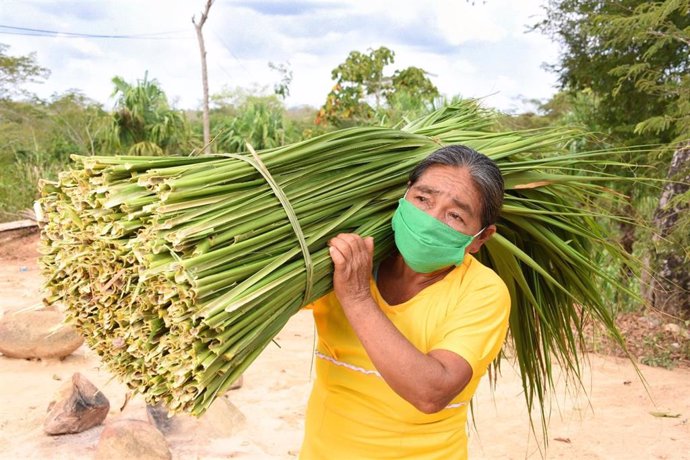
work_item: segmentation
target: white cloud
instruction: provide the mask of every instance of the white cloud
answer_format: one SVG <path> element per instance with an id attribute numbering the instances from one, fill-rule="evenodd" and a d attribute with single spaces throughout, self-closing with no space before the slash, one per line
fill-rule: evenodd
<path id="1" fill-rule="evenodd" d="M 506 36 L 507 32 L 498 22 L 495 17 L 491 17 L 488 9 L 481 6 L 474 6 L 464 2 L 458 1 L 454 2 L 443 2 L 436 5 L 435 12 L 439 27 L 451 45 L 458 45 L 472 41 L 493 42 L 498 42 Z"/>
<path id="2" fill-rule="evenodd" d="M 413 65 L 425 68 L 443 93 L 479 97 L 498 92 L 487 101 L 504 109 L 514 106 L 517 96 L 544 98 L 553 93 L 554 77 L 539 67 L 544 62 L 554 62 L 557 55 L 556 45 L 537 33 L 525 34 L 526 26 L 536 22 L 540 1 L 502 2 L 491 0 L 473 5 L 463 1 L 372 0 L 279 2 L 245 0 L 233 2 L 215 2 L 204 30 L 208 54 L 211 92 L 220 91 L 223 87 L 250 86 L 254 83 L 270 88 L 280 77 L 267 66 L 268 62 L 290 62 L 293 73 L 290 104 L 320 105 L 333 84 L 329 74 L 351 51 L 386 46 L 396 51 L 395 69 Z M 159 81 L 171 100 L 176 99 L 181 107 L 198 107 L 201 95 L 199 51 L 191 21 L 192 14 L 199 15 L 204 2 L 183 0 L 105 0 L 97 2 L 53 2 L 30 0 L 2 0 L 0 24 L 94 34 L 136 34 L 175 31 L 169 38 L 157 40 L 104 40 L 80 38 L 40 38 L 1 34 L 0 42 L 12 45 L 9 53 L 23 55 L 36 50 L 39 63 L 51 69 L 53 75 L 37 90 L 42 96 L 78 87 L 88 96 L 105 103 L 112 90 L 111 78 L 119 74 L 130 82 L 143 77 L 146 70 Z"/>
<path id="3" fill-rule="evenodd" d="M 99 59 L 105 56 L 105 52 L 99 45 L 97 42 L 92 41 L 82 38 L 70 38 L 63 35 L 58 35 L 55 39 L 53 46 L 54 48 L 64 50 L 74 58 L 91 59 Z"/>

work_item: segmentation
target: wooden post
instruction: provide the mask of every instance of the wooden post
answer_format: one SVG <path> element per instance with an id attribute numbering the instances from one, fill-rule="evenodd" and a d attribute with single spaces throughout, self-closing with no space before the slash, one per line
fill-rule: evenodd
<path id="1" fill-rule="evenodd" d="M 209 108 L 209 96 L 207 70 L 206 53 L 202 30 L 203 26 L 207 20 L 209 11 L 214 1 L 215 0 L 207 0 L 204 10 L 198 23 L 193 15 L 192 22 L 194 24 L 200 49 L 201 59 L 203 94 L 203 116 L 202 120 L 203 126 L 203 143 L 204 141 L 203 153 L 208 153 L 210 146 L 210 131 Z"/>

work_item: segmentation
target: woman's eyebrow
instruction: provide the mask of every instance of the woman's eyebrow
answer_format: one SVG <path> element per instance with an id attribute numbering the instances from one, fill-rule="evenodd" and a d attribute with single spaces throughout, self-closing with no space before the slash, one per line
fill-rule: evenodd
<path id="1" fill-rule="evenodd" d="M 453 203 L 458 207 L 468 213 L 470 217 L 475 216 L 472 207 L 467 203 L 461 201 L 456 198 L 452 198 Z M 415 188 L 421 192 L 432 195 L 436 195 L 441 192 L 437 189 L 424 185 L 413 185 L 412 189 Z"/>
<path id="2" fill-rule="evenodd" d="M 415 188 L 424 193 L 430 194 L 433 195 L 438 194 L 441 192 L 439 190 L 428 186 L 422 185 L 414 185 L 413 188 Z"/>
<path id="3" fill-rule="evenodd" d="M 474 213 L 472 207 L 467 203 L 465 203 L 455 198 L 452 199 L 452 200 L 456 206 L 457 206 L 469 214 L 470 217 L 474 216 Z"/>

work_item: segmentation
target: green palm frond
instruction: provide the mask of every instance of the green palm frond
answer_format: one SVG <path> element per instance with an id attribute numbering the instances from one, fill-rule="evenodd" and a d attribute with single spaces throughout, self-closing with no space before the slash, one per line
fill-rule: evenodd
<path id="1" fill-rule="evenodd" d="M 541 407 L 543 417 L 546 397 L 551 387 L 555 362 L 577 381 L 580 376 L 580 357 L 584 322 L 590 318 L 601 323 L 623 348 L 623 342 L 602 293 L 602 282 L 622 291 L 626 288 L 602 268 L 603 257 L 630 265 L 628 256 L 602 232 L 601 219 L 611 217 L 602 201 L 622 199 L 604 186 L 612 180 L 629 180 L 601 172 L 609 164 L 619 164 L 615 152 L 572 152 L 568 144 L 580 134 L 566 129 L 494 132 L 494 116 L 470 100 L 447 106 L 400 129 L 373 127 L 346 128 L 294 144 L 260 151 L 260 159 L 287 197 L 300 224 L 313 266 L 310 294 L 306 294 L 307 268 L 295 232 L 274 192 L 254 166 L 236 155 L 184 157 L 76 157 L 77 169 L 61 174 L 58 184 L 44 183 L 42 203 L 49 221 L 43 230 L 44 270 L 47 276 L 48 302 L 64 302 L 88 342 L 116 374 L 152 402 L 163 400 L 172 409 L 200 413 L 245 370 L 297 310 L 331 290 L 332 267 L 325 244 L 331 235 L 348 230 L 376 237 L 376 259 L 384 257 L 393 247 L 390 219 L 413 166 L 442 145 L 462 143 L 494 158 L 506 181 L 506 200 L 497 233 L 477 255 L 503 278 L 511 293 L 510 335 L 529 407 Z"/>

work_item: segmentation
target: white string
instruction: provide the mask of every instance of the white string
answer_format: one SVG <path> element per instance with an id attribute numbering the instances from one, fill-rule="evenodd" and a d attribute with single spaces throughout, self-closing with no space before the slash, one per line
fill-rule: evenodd
<path id="1" fill-rule="evenodd" d="M 338 360 L 322 353 L 318 351 L 315 351 L 315 356 L 319 358 L 329 362 L 335 365 L 368 375 L 373 375 L 377 377 L 381 377 L 380 373 L 375 370 L 370 370 L 357 366 Z M 461 407 L 467 405 L 467 402 L 459 402 L 457 403 L 450 404 L 443 409 L 452 409 Z"/>
<path id="2" fill-rule="evenodd" d="M 367 375 L 374 375 L 378 377 L 381 377 L 380 373 L 375 370 L 369 370 L 347 363 L 337 360 L 318 351 L 314 353 L 318 357 L 338 366 L 344 367 L 354 371 L 360 372 Z"/>

